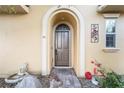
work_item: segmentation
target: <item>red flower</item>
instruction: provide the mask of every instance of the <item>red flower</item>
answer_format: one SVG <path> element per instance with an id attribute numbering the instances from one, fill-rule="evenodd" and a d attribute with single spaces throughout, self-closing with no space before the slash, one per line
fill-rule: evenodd
<path id="1" fill-rule="evenodd" d="M 91 80 L 92 78 L 92 74 L 89 72 L 85 72 L 85 77 L 87 80 Z"/>

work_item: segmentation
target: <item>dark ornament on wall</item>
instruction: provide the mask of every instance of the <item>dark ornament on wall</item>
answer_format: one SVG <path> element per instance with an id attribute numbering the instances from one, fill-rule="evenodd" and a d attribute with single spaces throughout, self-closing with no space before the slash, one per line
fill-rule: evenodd
<path id="1" fill-rule="evenodd" d="M 98 43 L 99 41 L 99 25 L 97 24 L 91 24 L 91 43 Z"/>

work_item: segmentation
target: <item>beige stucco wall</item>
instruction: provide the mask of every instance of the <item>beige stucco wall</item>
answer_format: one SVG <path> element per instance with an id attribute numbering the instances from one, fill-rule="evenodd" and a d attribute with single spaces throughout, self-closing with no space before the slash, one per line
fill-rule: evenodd
<path id="1" fill-rule="evenodd" d="M 28 67 L 30 72 L 39 73 L 41 72 L 41 40 L 42 22 L 42 18 L 48 7 L 46 6 L 31 6 L 30 13 L 25 15 L 0 15 L 0 75 L 2 75 L 2 76 L 6 74 L 14 73 L 18 71 L 18 67 L 22 64 L 24 63 L 28 63 Z"/>
<path id="2" fill-rule="evenodd" d="M 30 13 L 25 15 L 0 15 L 0 76 L 17 72 L 18 70 L 19 65 L 23 63 L 28 63 L 29 65 L 29 70 L 30 72 L 39 73 L 41 72 L 41 47 L 42 49 L 41 40 L 42 24 L 42 20 L 43 16 L 51 6 L 31 6 Z M 117 21 L 117 47 L 120 48 L 120 51 L 116 53 L 105 53 L 101 50 L 104 48 L 105 44 L 105 21 L 102 15 L 97 13 L 96 10 L 96 6 L 73 6 L 75 7 L 80 11 L 83 17 L 85 26 L 85 37 L 86 35 L 85 42 L 86 51 L 85 56 L 86 54 L 85 67 L 86 71 L 92 71 L 93 67 L 93 65 L 89 62 L 93 59 L 97 60 L 104 65 L 112 69 L 120 74 L 124 74 L 124 59 L 123 54 L 124 56 L 124 48 L 123 50 L 124 44 L 123 42 L 124 38 L 124 30 L 123 32 L 124 26 L 123 27 L 124 20 L 124 16 L 122 13 L 120 16 Z M 99 43 L 90 43 L 91 24 L 99 24 Z M 74 67 L 78 73 L 80 67 L 78 63 L 72 62 L 74 63 Z M 76 38 L 76 32 L 74 38 Z M 75 42 L 74 46 L 77 43 Z M 79 47 L 77 46 L 75 46 L 75 47 Z"/>
<path id="3" fill-rule="evenodd" d="M 123 58 L 124 52 L 124 48 L 123 50 L 124 45 L 123 41 L 124 39 L 123 37 L 124 33 L 123 28 L 124 30 L 123 22 L 124 24 L 124 16 L 121 12 L 121 14 L 117 21 L 117 25 L 116 29 L 117 33 L 117 41 L 116 39 L 117 44 L 117 48 L 121 48 L 119 49 L 121 50 L 116 53 L 106 53 L 101 50 L 104 48 L 105 48 L 105 20 L 103 16 L 101 15 L 103 14 L 98 14 L 96 11 L 96 6 L 76 6 L 80 11 L 82 14 L 84 18 L 85 24 L 85 33 L 86 39 L 85 37 L 86 44 L 85 42 L 86 50 L 86 70 L 88 71 L 92 71 L 93 69 L 93 65 L 90 63 L 92 59 L 96 59 L 98 62 L 102 63 L 102 65 L 108 68 L 112 69 L 118 73 L 120 74 L 124 74 L 124 56 Z M 99 24 L 99 43 L 90 43 L 91 24 Z"/>

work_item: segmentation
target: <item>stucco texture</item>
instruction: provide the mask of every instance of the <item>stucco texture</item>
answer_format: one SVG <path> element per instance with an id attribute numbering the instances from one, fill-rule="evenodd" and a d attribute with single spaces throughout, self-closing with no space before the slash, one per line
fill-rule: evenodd
<path id="1" fill-rule="evenodd" d="M 41 71 L 41 40 L 42 22 L 42 17 L 43 15 L 46 11 L 48 7 L 46 6 L 31 6 L 29 14 L 21 15 L 0 15 L 0 36 L 0 71 L 0 75 L 4 75 L 11 74 L 17 72 L 20 65 L 24 63 L 28 63 L 28 67 L 30 72 L 36 73 L 40 73 Z"/>

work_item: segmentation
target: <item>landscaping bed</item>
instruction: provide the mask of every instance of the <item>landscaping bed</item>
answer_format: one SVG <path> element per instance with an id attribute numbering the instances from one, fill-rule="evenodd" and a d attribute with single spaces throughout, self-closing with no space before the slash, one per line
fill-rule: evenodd
<path id="1" fill-rule="evenodd" d="M 37 75 L 37 77 L 40 81 L 42 85 L 43 88 L 49 88 L 50 85 L 48 76 L 45 76 Z M 4 80 L 4 78 L 0 78 L 0 88 L 13 88 L 18 84 L 14 83 L 16 84 L 7 84 Z"/>
<path id="2" fill-rule="evenodd" d="M 95 85 L 90 82 L 92 81 L 87 80 L 84 78 L 78 78 L 81 84 L 82 88 L 98 88 L 101 86 L 95 86 Z M 49 88 L 50 86 L 49 76 L 45 76 L 37 75 L 37 77 L 40 81 L 42 85 L 43 88 Z M 14 88 L 16 84 L 7 84 L 4 80 L 4 78 L 0 78 L 0 88 Z"/>

